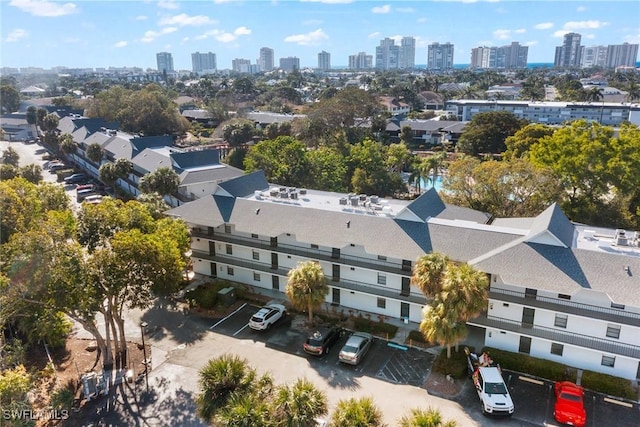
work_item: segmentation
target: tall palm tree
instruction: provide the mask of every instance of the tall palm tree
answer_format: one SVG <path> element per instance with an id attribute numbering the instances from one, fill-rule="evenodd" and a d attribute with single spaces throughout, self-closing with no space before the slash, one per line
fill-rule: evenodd
<path id="1" fill-rule="evenodd" d="M 414 185 L 419 193 L 421 193 L 423 180 L 428 177 L 431 170 L 430 166 L 426 158 L 422 158 L 412 164 L 412 171 L 409 177 L 409 182 Z"/>
<path id="2" fill-rule="evenodd" d="M 71 156 L 76 153 L 78 149 L 78 145 L 73 139 L 72 135 L 65 133 L 59 137 L 59 145 L 60 149 L 65 155 L 69 159 L 74 163 L 75 162 Z"/>
<path id="3" fill-rule="evenodd" d="M 334 411 L 329 424 L 330 427 L 368 427 L 383 426 L 383 418 L 380 410 L 370 397 L 364 397 L 359 399 L 352 398 L 345 400 L 344 399 L 339 401 Z"/>
<path id="4" fill-rule="evenodd" d="M 595 86 L 593 86 L 588 90 L 586 94 L 587 100 L 588 101 L 596 102 L 601 100 L 604 99 L 603 89 L 599 87 Z"/>
<path id="5" fill-rule="evenodd" d="M 227 402 L 217 413 L 214 418 L 216 426 L 239 427 L 269 426 L 274 425 L 272 421 L 271 407 L 268 401 L 259 398 L 254 394 L 249 393 L 245 394 L 237 393 L 233 393 Z"/>
<path id="6" fill-rule="evenodd" d="M 276 392 L 273 403 L 275 412 L 275 416 L 278 420 L 278 425 L 285 427 L 314 427 L 316 424 L 315 418 L 319 416 L 326 415 L 328 411 L 327 396 L 312 383 L 306 379 L 302 378 L 297 380 L 292 386 L 285 385 L 280 387 Z"/>
<path id="7" fill-rule="evenodd" d="M 256 371 L 248 365 L 247 361 L 235 355 L 226 354 L 217 358 L 209 360 L 206 365 L 201 368 L 199 372 L 199 382 L 201 391 L 196 398 L 196 402 L 198 415 L 207 421 L 212 421 L 217 413 L 228 404 L 234 394 L 241 395 L 250 391 L 252 388 L 257 376 Z M 239 404 L 236 400 L 234 403 Z"/>
<path id="8" fill-rule="evenodd" d="M 446 346 L 447 352 L 447 358 L 451 358 L 451 346 L 467 336 L 467 329 L 465 323 L 457 318 L 456 313 L 448 310 L 448 307 L 441 301 L 437 299 L 429 305 L 426 305 L 423 310 L 423 318 L 420 324 L 419 328 L 426 340 L 430 342 L 435 342 L 442 346 Z"/>
<path id="9" fill-rule="evenodd" d="M 446 152 L 440 152 L 424 159 L 425 165 L 424 167 L 428 169 L 432 174 L 432 187 L 435 187 L 436 180 L 440 173 L 444 165 L 446 158 Z"/>
<path id="10" fill-rule="evenodd" d="M 632 102 L 640 99 L 640 86 L 637 82 L 631 81 L 626 88 L 627 93 L 626 98 L 628 101 Z"/>
<path id="11" fill-rule="evenodd" d="M 449 264 L 449 258 L 445 255 L 438 253 L 432 253 L 423 256 L 418 259 L 414 267 L 411 279 L 412 284 L 416 285 L 426 296 L 432 297 L 441 292 L 443 285 L 443 278 Z"/>
<path id="12" fill-rule="evenodd" d="M 313 310 L 320 307 L 329 291 L 329 287 L 325 276 L 319 263 L 313 261 L 299 262 L 297 267 L 289 271 L 288 276 L 288 280 L 285 291 L 293 306 L 302 310 L 307 309 L 309 318 L 309 322 L 313 322 Z"/>
<path id="13" fill-rule="evenodd" d="M 95 163 L 99 167 L 103 158 L 104 154 L 104 149 L 100 145 L 96 143 L 91 143 L 87 148 L 85 153 L 88 159 Z"/>
<path id="14" fill-rule="evenodd" d="M 453 420 L 443 421 L 441 412 L 438 409 L 429 407 L 427 410 L 415 408 L 411 410 L 411 415 L 402 417 L 399 422 L 399 427 L 454 427 L 458 424 Z"/>

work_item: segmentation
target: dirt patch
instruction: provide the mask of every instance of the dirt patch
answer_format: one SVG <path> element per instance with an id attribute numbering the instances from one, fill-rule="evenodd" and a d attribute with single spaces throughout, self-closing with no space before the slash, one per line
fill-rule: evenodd
<path id="1" fill-rule="evenodd" d="M 454 379 L 445 375 L 432 370 L 426 380 L 424 386 L 430 394 L 445 398 L 454 398 L 461 392 L 464 385 L 464 379 Z"/>

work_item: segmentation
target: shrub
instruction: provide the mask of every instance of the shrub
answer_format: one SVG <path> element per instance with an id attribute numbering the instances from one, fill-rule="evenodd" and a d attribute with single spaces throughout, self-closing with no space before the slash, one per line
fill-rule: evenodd
<path id="1" fill-rule="evenodd" d="M 382 322 L 375 322 L 369 319 L 362 317 L 358 317 L 354 319 L 354 328 L 359 331 L 371 333 L 372 334 L 381 335 L 390 339 L 394 337 L 397 333 L 398 327 L 394 325 Z"/>
<path id="2" fill-rule="evenodd" d="M 462 378 L 466 376 L 467 372 L 467 364 L 466 355 L 463 349 L 461 347 L 457 353 L 453 347 L 451 353 L 451 358 L 447 360 L 447 352 L 445 347 L 433 362 L 433 371 L 446 375 L 450 375 L 455 378 Z"/>
<path id="3" fill-rule="evenodd" d="M 627 399 L 636 400 L 637 395 L 632 386 L 630 381 L 624 380 L 620 378 L 601 373 L 585 370 L 582 375 L 581 384 L 584 388 L 606 394 Z"/>
<path id="4" fill-rule="evenodd" d="M 185 296 L 186 298 L 194 300 L 197 306 L 201 307 L 203 309 L 207 310 L 215 308 L 218 302 L 218 293 L 220 290 L 229 286 L 228 282 L 221 280 L 215 280 L 210 282 L 205 283 L 190 291 Z"/>
<path id="5" fill-rule="evenodd" d="M 509 352 L 487 347 L 482 350 L 490 353 L 493 360 L 497 363 L 499 363 L 502 368 L 518 372 L 527 373 L 537 377 L 548 379 L 554 381 L 561 381 L 565 380 L 575 382 L 577 378 L 577 373 L 575 369 L 570 368 L 565 365 L 560 363 L 533 357 L 523 354 Z"/>
<path id="6" fill-rule="evenodd" d="M 70 409 L 74 401 L 74 391 L 68 387 L 65 387 L 56 389 L 52 394 L 51 399 L 51 404 L 54 410 L 59 410 Z"/>
<path id="7" fill-rule="evenodd" d="M 408 335 L 408 339 L 415 342 L 424 343 L 428 343 L 423 334 L 418 330 L 411 330 Z"/>

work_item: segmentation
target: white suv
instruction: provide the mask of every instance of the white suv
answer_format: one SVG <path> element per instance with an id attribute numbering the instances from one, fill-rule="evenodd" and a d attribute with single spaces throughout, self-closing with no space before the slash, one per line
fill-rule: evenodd
<path id="1" fill-rule="evenodd" d="M 499 367 L 478 367 L 473 374 L 472 378 L 482 406 L 482 414 L 506 415 L 509 416 L 513 414 L 515 408 L 507 387 L 504 381 Z"/>
<path id="2" fill-rule="evenodd" d="M 286 309 L 283 305 L 279 304 L 268 304 L 263 307 L 250 318 L 249 325 L 251 329 L 258 330 L 263 330 L 267 329 L 277 321 L 282 318 L 286 315 Z"/>

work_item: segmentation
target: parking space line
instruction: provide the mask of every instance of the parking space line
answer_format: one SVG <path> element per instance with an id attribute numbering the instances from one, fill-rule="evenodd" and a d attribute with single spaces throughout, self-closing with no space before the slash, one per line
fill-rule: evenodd
<path id="1" fill-rule="evenodd" d="M 250 325 L 248 323 L 245 325 L 240 329 L 233 334 L 233 336 L 235 336 L 241 332 L 247 327 Z"/>
<path id="2" fill-rule="evenodd" d="M 615 404 L 626 407 L 631 408 L 633 407 L 633 404 L 626 402 L 621 401 L 607 397 L 606 396 L 603 400 L 606 402 Z"/>
<path id="3" fill-rule="evenodd" d="M 544 385 L 544 382 L 539 380 L 535 380 L 535 379 L 523 376 L 519 376 L 519 378 L 517 379 L 539 385 Z"/>
<path id="4" fill-rule="evenodd" d="M 232 316 L 248 304 L 246 303 L 245 303 L 242 305 L 234 311 L 222 319 L 217 322 L 208 329 L 212 329 L 217 326 L 221 323 L 226 320 Z"/>

